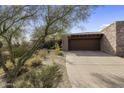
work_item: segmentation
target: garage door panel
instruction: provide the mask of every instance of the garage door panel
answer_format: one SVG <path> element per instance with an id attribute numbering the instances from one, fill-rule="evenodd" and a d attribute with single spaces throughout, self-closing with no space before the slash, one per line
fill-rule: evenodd
<path id="1" fill-rule="evenodd" d="M 70 39 L 69 42 L 69 50 L 100 50 L 100 40 L 98 39 Z"/>

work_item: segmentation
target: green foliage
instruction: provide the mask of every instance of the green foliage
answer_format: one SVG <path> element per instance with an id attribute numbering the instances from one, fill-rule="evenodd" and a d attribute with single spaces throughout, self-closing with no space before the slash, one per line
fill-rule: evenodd
<path id="1" fill-rule="evenodd" d="M 57 87 L 58 83 L 61 81 L 62 77 L 62 72 L 60 71 L 60 67 L 57 65 L 55 64 L 51 66 L 47 66 L 47 67 L 42 69 L 42 71 L 40 71 L 34 70 L 26 74 L 22 77 L 21 78 L 21 79 L 15 82 L 14 85 L 16 87 L 23 88 L 27 88 L 31 87 L 29 88 L 35 88 L 33 87 L 38 88 L 42 87 L 44 88 L 48 88 Z"/>
<path id="2" fill-rule="evenodd" d="M 33 88 L 32 84 L 28 81 L 20 81 L 14 85 L 14 87 L 19 88 Z"/>
<path id="3" fill-rule="evenodd" d="M 11 76 L 12 81 L 13 83 L 16 79 L 18 74 L 23 67 L 23 66 L 27 60 L 31 58 L 33 54 L 41 44 L 41 48 L 43 48 L 44 43 L 48 37 L 52 38 L 57 36 L 55 35 L 58 35 L 58 39 L 61 36 L 57 34 L 59 34 L 64 32 L 62 31 L 66 31 L 74 25 L 80 23 L 78 22 L 84 21 L 87 19 L 91 12 L 92 6 L 2 6 L 4 7 L 0 7 L 0 19 L 1 17 L 0 24 L 0 36 L 2 36 L 6 42 L 10 53 L 10 59 L 11 61 L 14 65 L 12 72 L 9 71 L 9 70 L 3 62 L 2 67 L 5 72 L 8 73 L 10 72 L 11 74 L 6 74 Z M 42 31 L 41 32 L 37 34 L 40 36 L 36 36 L 36 41 L 33 45 L 32 44 L 30 50 L 29 48 L 23 47 L 15 47 L 14 48 L 13 43 L 19 42 L 20 40 L 22 41 L 23 34 L 25 37 L 28 34 L 23 32 L 31 31 L 26 27 L 33 27 L 32 30 L 38 27 L 42 28 L 38 30 Z M 50 73 L 45 75 L 46 77 L 50 75 L 52 78 L 52 80 L 49 76 L 48 79 L 50 78 L 51 82 L 48 80 L 41 79 L 43 82 L 43 87 L 53 87 L 51 83 L 54 77 L 53 78 L 54 75 Z M 60 53 L 60 49 L 57 45 L 55 50 L 57 55 L 61 54 Z M 22 56 L 25 52 L 27 53 L 23 56 Z M 19 57 L 21 57 L 17 60 L 15 60 Z M 36 22 L 40 24 L 35 24 Z M 44 82 L 48 82 L 49 83 L 44 83 Z M 13 57 L 13 53 L 14 51 L 14 55 Z M 27 49 L 30 51 L 26 52 L 28 50 Z M 51 70 L 52 71 L 47 71 L 49 72 L 53 71 Z M 31 21 L 31 25 L 30 23 Z"/>
<path id="4" fill-rule="evenodd" d="M 55 42 L 56 41 L 51 40 L 46 42 L 45 41 L 44 48 L 50 49 L 54 48 Z"/>
<path id="5" fill-rule="evenodd" d="M 20 72 L 16 75 L 19 76 L 20 76 L 24 74 L 30 70 L 26 67 L 24 65 L 20 70 Z"/>
<path id="6" fill-rule="evenodd" d="M 33 57 L 28 60 L 27 61 L 25 64 L 25 66 L 30 67 L 28 68 L 40 66 L 42 62 L 41 57 L 38 55 L 34 55 Z"/>
<path id="7" fill-rule="evenodd" d="M 41 73 L 41 77 L 40 77 L 42 81 L 43 87 L 46 88 L 57 87 L 58 83 L 61 81 L 62 77 L 62 72 L 60 71 L 60 67 L 58 65 L 54 64 L 53 66 L 47 66 L 47 68 L 43 69 Z"/>
<path id="8" fill-rule="evenodd" d="M 58 55 L 62 56 L 63 55 L 60 47 L 58 43 L 56 43 L 55 46 L 55 50 L 54 50 L 56 55 Z"/>
<path id="9" fill-rule="evenodd" d="M 7 82 L 12 82 L 14 75 L 13 69 L 11 68 L 9 70 L 10 73 L 9 74 L 5 74 L 5 75 Z M 29 71 L 27 67 L 23 66 L 20 70 L 18 74 L 17 73 L 17 77 L 21 76 L 27 72 Z M 11 63 L 9 67 L 12 67 L 14 66 L 11 66 Z"/>
<path id="10" fill-rule="evenodd" d="M 8 62 L 7 60 L 6 65 L 9 70 L 11 70 L 15 67 L 13 65 L 9 60 Z"/>
<path id="11" fill-rule="evenodd" d="M 41 87 L 43 86 L 39 84 L 41 84 L 40 77 L 39 78 L 40 74 L 39 73 L 35 71 L 32 71 L 26 74 L 18 81 L 14 83 L 15 88 L 16 87 L 23 88 L 33 88 L 36 87 L 34 88 L 38 87 L 36 88 Z"/>
<path id="12" fill-rule="evenodd" d="M 28 50 L 27 47 L 19 46 L 21 47 L 17 47 L 13 48 L 14 56 L 16 58 L 20 57 Z"/>
<path id="13" fill-rule="evenodd" d="M 1 49 L 3 45 L 1 41 L 0 42 L 0 47 Z"/>
<path id="14" fill-rule="evenodd" d="M 1 77 L 4 73 L 3 69 L 1 67 L 0 69 L 0 75 Z"/>
<path id="15" fill-rule="evenodd" d="M 46 57 L 48 54 L 48 50 L 46 49 L 40 49 L 42 50 L 37 50 L 37 51 L 36 55 L 42 58 L 46 58 Z"/>

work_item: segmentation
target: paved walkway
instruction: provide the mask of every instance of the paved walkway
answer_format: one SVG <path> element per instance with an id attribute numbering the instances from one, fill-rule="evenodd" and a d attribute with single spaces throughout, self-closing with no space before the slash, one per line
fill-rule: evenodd
<path id="1" fill-rule="evenodd" d="M 66 63 L 67 71 L 72 87 L 79 87 L 86 88 L 84 87 L 91 88 L 103 88 L 101 87 L 108 88 L 113 88 L 117 87 L 119 88 L 124 87 L 124 59 L 116 56 L 112 56 L 102 52 L 98 51 L 92 52 L 94 51 L 71 51 L 66 53 Z"/>

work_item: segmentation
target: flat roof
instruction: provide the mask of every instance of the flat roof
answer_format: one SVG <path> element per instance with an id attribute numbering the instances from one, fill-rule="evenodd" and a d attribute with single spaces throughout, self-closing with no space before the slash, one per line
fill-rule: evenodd
<path id="1" fill-rule="evenodd" d="M 101 32 L 84 32 L 80 33 L 72 33 L 69 35 L 103 35 L 103 33 Z"/>
<path id="2" fill-rule="evenodd" d="M 95 39 L 95 38 L 100 39 L 103 35 L 103 33 L 99 32 L 86 32 L 82 33 L 74 33 L 69 35 L 68 38 L 71 39 L 76 39 L 81 38 L 88 39 L 92 39 L 90 38 Z"/>

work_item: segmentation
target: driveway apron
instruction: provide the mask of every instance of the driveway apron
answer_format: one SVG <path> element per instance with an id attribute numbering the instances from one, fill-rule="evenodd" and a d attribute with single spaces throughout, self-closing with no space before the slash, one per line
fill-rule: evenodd
<path id="1" fill-rule="evenodd" d="M 124 59 L 116 56 L 112 56 L 103 52 L 99 51 L 70 51 L 65 53 L 66 55 L 66 63 L 67 71 L 72 87 L 83 88 L 115 88 L 115 87 L 119 88 L 124 87 Z"/>

